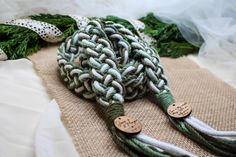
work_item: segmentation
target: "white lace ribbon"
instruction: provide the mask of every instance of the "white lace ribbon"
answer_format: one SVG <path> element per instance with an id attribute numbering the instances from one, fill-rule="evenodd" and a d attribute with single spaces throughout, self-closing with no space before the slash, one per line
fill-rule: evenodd
<path id="1" fill-rule="evenodd" d="M 44 40 L 48 42 L 55 43 L 62 41 L 64 39 L 63 32 L 62 32 L 55 26 L 51 24 L 44 22 L 34 20 L 30 19 L 18 19 L 7 22 L 6 23 L 6 24 L 19 26 L 27 28 L 35 32 Z"/>
<path id="2" fill-rule="evenodd" d="M 127 19 L 127 21 L 128 21 L 134 26 L 136 30 L 143 29 L 145 28 L 145 24 L 139 20 L 131 19 Z"/>
<path id="3" fill-rule="evenodd" d="M 72 14 L 69 14 L 68 16 L 75 20 L 78 28 L 79 29 L 84 26 L 86 26 L 89 22 L 90 20 L 86 17 L 81 16 Z"/>
<path id="4" fill-rule="evenodd" d="M 141 30 L 145 28 L 145 25 L 142 21 L 133 19 L 127 19 L 128 22 L 133 25 L 133 26 L 137 32 L 140 37 L 149 44 L 150 44 L 156 39 L 154 39 L 146 34 L 139 31 L 141 28 Z"/>

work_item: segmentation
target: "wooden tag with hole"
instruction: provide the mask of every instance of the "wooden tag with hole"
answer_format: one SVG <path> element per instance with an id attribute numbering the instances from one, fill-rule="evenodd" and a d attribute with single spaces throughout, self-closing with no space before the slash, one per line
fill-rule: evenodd
<path id="1" fill-rule="evenodd" d="M 142 126 L 140 122 L 136 119 L 131 117 L 125 116 L 120 116 L 118 117 L 114 120 L 114 124 L 117 129 L 122 132 L 129 134 L 136 134 L 140 132 L 141 132 L 142 128 Z"/>
<path id="2" fill-rule="evenodd" d="M 169 106 L 167 110 L 168 115 L 174 118 L 183 118 L 188 116 L 192 112 L 192 108 L 191 107 L 188 103 L 184 102 L 176 102 L 178 103 L 174 103 Z"/>

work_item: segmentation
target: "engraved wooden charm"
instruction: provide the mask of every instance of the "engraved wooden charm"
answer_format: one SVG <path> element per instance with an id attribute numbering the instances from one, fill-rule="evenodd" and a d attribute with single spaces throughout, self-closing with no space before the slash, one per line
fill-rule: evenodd
<path id="1" fill-rule="evenodd" d="M 174 118 L 182 118 L 186 117 L 190 114 L 192 110 L 190 105 L 185 102 L 184 103 L 182 102 L 177 102 L 179 103 L 174 103 L 169 106 L 167 110 L 168 115 Z"/>
<path id="2" fill-rule="evenodd" d="M 125 133 L 130 134 L 136 134 L 140 132 L 141 132 L 142 128 L 142 126 L 140 122 L 136 119 L 126 116 L 119 116 L 121 117 L 117 117 L 114 121 L 114 124 L 117 129 Z"/>

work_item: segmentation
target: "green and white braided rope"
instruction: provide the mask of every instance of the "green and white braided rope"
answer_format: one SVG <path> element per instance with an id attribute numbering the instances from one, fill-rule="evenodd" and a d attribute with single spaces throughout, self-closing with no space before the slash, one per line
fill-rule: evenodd
<path id="1" fill-rule="evenodd" d="M 154 92 L 158 94 L 162 92 L 166 92 L 170 90 L 168 86 L 166 77 L 163 73 L 163 69 L 159 62 L 159 57 L 157 53 L 145 43 L 136 36 L 119 24 L 107 24 L 102 33 L 101 28 L 96 26 L 93 31 L 94 34 L 92 38 L 87 32 L 79 31 L 74 34 L 72 38 L 68 39 L 66 45 L 62 44 L 61 49 L 62 52 L 70 52 L 63 54 L 59 54 L 59 64 L 66 62 L 65 58 L 70 58 L 71 61 L 77 60 L 79 62 L 68 64 L 60 68 L 63 76 L 65 77 L 65 81 L 68 81 L 70 89 L 74 88 L 75 92 L 82 95 L 86 98 L 92 99 L 99 95 L 99 100 L 104 106 L 109 104 L 108 100 L 112 97 L 120 103 L 124 102 L 123 97 L 128 100 L 134 99 L 142 96 L 151 89 Z M 90 31 L 91 25 L 89 25 L 85 31 Z M 93 83 L 89 82 L 92 78 L 96 78 Z M 64 74 L 69 71 L 71 75 L 66 75 Z M 108 41 L 107 39 L 107 35 L 111 34 Z M 81 69 L 78 68 L 74 69 L 74 66 L 81 67 Z M 93 21 L 94 23 L 99 24 L 97 21 Z M 120 35 L 121 31 L 124 35 Z M 150 88 L 146 88 L 148 84 Z M 112 84 L 112 87 L 107 86 Z M 80 47 L 77 47 L 79 43 Z M 129 56 L 135 56 L 132 58 Z"/>
<path id="2" fill-rule="evenodd" d="M 158 141 L 152 142 L 140 134 L 130 137 L 126 136 L 115 128 L 113 123 L 114 119 L 124 114 L 123 104 L 125 100 L 131 100 L 142 97 L 149 92 L 156 96 L 157 104 L 167 113 L 167 109 L 169 105 L 175 102 L 168 85 L 167 77 L 164 75 L 163 68 L 160 63 L 158 53 L 139 37 L 135 35 L 123 26 L 109 21 L 101 22 L 98 20 L 91 20 L 86 26 L 82 27 L 69 38 L 60 46 L 57 60 L 60 68 L 60 72 L 63 79 L 71 90 L 87 99 L 96 99 L 103 114 L 106 119 L 107 124 L 113 136 L 114 141 L 128 153 L 132 156 L 137 156 L 141 154 L 149 156 L 175 156 L 184 155 L 195 156 L 190 153 L 181 150 L 162 147 L 158 147 L 155 143 Z M 228 138 L 219 138 L 203 131 L 197 127 L 198 122 L 191 123 L 194 117 L 190 117 L 179 119 L 170 118 L 172 123 L 182 132 L 195 141 L 220 154 L 230 156 L 235 156 L 235 140 L 228 140 Z M 230 132 L 227 133 L 234 134 Z"/>
<path id="3" fill-rule="evenodd" d="M 113 17 L 113 20 L 118 21 L 130 28 L 134 33 L 139 35 L 139 37 L 135 36 L 131 32 L 120 25 L 107 22 L 99 25 L 95 24 L 91 24 L 87 25 L 89 21 L 88 18 L 82 17 L 75 15 L 42 15 L 30 17 L 33 19 L 18 19 L 1 25 L 3 33 L 6 37 L 0 44 L 0 61 L 8 59 L 14 59 L 24 57 L 42 47 L 46 46 L 48 42 L 60 42 L 66 37 L 74 32 L 77 27 L 80 31 L 75 33 L 74 36 L 67 40 L 65 44 L 61 46 L 59 57 L 62 74 L 64 79 L 67 83 L 69 88 L 89 99 L 95 99 L 102 104 L 104 111 L 113 111 L 116 107 L 120 114 L 112 113 L 107 116 L 112 126 L 115 115 L 122 115 L 124 112 L 120 105 L 115 105 L 111 103 L 119 104 L 126 100 L 130 100 L 141 97 L 146 93 L 149 92 L 155 95 L 158 105 L 166 112 L 168 106 L 174 102 L 173 98 L 167 84 L 167 79 L 163 73 L 163 69 L 159 63 L 159 57 L 155 51 L 139 38 L 143 34 L 138 31 L 139 26 L 128 20 L 133 26 L 135 30 L 128 26 L 126 20 Z M 193 140 L 215 152 L 225 156 L 235 156 L 236 152 L 236 131 L 218 131 L 191 116 L 181 119 L 176 119 L 170 118 L 172 123 L 183 133 Z M 146 140 L 139 134 L 135 137 L 146 143 L 153 143 L 152 145 L 156 145 L 156 141 L 152 142 Z M 92 39 L 96 34 L 99 40 Z M 163 37 L 159 35 L 155 40 L 158 40 Z M 167 31 L 168 37 L 171 35 L 171 31 Z M 82 38 L 78 40 L 78 34 Z M 106 19 L 101 18 L 102 21 L 106 21 Z M 155 27 L 154 29 L 158 29 L 161 27 Z M 166 33 L 161 35 L 166 37 Z M 76 44 L 76 40 L 81 42 Z M 106 26 L 106 32 L 104 29 Z M 144 40 L 147 41 L 146 37 Z"/>
<path id="4" fill-rule="evenodd" d="M 169 92 L 166 77 L 163 73 L 163 69 L 159 62 L 159 57 L 157 53 L 138 37 L 121 25 L 110 22 L 101 23 L 97 20 L 93 20 L 85 27 L 76 32 L 73 36 L 60 46 L 58 56 L 58 63 L 60 67 L 61 76 L 67 84 L 69 89 L 73 90 L 78 94 L 87 99 L 96 99 L 107 120 L 107 123 L 110 130 L 116 143 L 125 150 L 130 156 L 137 156 L 141 154 L 149 156 L 173 156 L 186 155 L 193 156 L 193 155 L 181 149 L 174 147 L 173 151 L 165 152 L 167 151 L 162 148 L 143 142 L 138 138 L 140 136 L 127 137 L 122 133 L 115 129 L 113 122 L 116 117 L 124 115 L 124 111 L 123 107 L 124 99 L 130 100 L 141 97 L 151 90 L 157 94 Z"/>

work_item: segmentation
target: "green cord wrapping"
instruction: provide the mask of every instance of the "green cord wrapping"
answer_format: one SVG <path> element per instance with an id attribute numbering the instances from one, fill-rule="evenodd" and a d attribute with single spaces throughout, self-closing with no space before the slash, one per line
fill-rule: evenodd
<path id="1" fill-rule="evenodd" d="M 159 63 L 159 55 L 143 41 L 122 25 L 111 22 L 101 22 L 98 20 L 93 20 L 85 27 L 76 32 L 73 36 L 67 39 L 66 42 L 61 44 L 57 58 L 62 78 L 69 88 L 79 95 L 87 99 L 96 99 L 97 103 L 103 114 L 114 141 L 125 151 L 131 156 L 159 156 L 163 157 L 172 156 L 179 156 L 168 152 L 163 152 L 147 144 L 140 141 L 133 136 L 128 136 L 116 129 L 113 123 L 114 119 L 125 114 L 123 106 L 124 100 L 131 100 L 141 97 L 149 91 L 153 90 L 157 92 L 167 92 L 168 90 L 166 78 L 163 74 L 163 69 Z"/>
<path id="2" fill-rule="evenodd" d="M 100 108 L 105 118 L 109 129 L 113 136 L 113 140 L 128 154 L 131 156 L 138 156 L 142 154 L 148 156 L 154 156 L 165 157 L 169 157 L 168 153 L 161 153 L 155 150 L 157 149 L 154 148 L 145 148 L 148 147 L 138 140 L 134 138 L 130 137 L 125 137 L 127 136 L 123 134 L 116 130 L 115 126 L 114 125 L 114 119 L 120 116 L 123 116 L 124 114 L 124 109 L 122 104 L 112 104 L 107 107 L 104 107 L 100 106 Z M 128 147 L 127 145 L 128 143 Z"/>
<path id="3" fill-rule="evenodd" d="M 158 94 L 156 95 L 156 99 L 154 100 L 156 100 L 158 105 L 160 105 L 160 106 L 167 115 L 167 110 L 168 106 L 174 103 L 175 103 L 175 101 L 171 93 L 172 92 L 166 92 L 164 93 Z"/>

